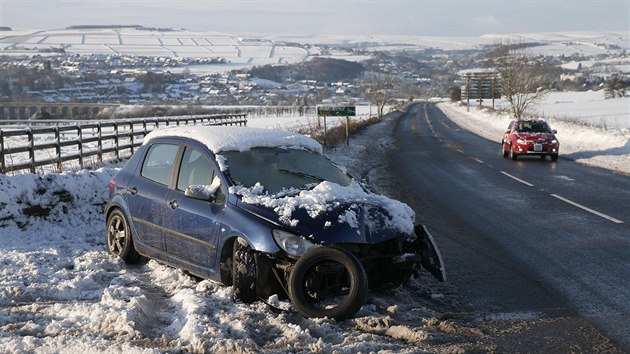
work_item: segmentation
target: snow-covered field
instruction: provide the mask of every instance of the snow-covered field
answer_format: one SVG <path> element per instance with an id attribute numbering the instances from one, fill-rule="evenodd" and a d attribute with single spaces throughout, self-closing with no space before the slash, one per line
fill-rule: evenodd
<path id="1" fill-rule="evenodd" d="M 630 130 L 630 96 L 614 99 L 605 99 L 603 90 L 598 91 L 576 92 L 551 92 L 545 96 L 538 106 L 533 107 L 533 111 L 541 116 L 564 121 L 575 121 L 584 123 L 590 126 L 605 128 L 621 129 Z"/>
<path id="2" fill-rule="evenodd" d="M 351 61 L 365 60 L 372 52 L 387 51 L 420 50 L 430 48 L 449 50 L 479 49 L 502 42 L 521 43 L 538 43 L 528 50 L 534 54 L 557 56 L 581 55 L 586 56 L 621 54 L 630 48 L 628 34 L 622 31 L 600 32 L 572 32 L 505 34 L 492 34 L 476 37 L 442 37 L 385 35 L 341 36 L 327 35 L 302 36 L 280 35 L 244 35 L 213 32 L 197 32 L 186 30 L 159 30 L 128 28 L 106 29 L 61 29 L 57 30 L 21 29 L 0 32 L 0 55 L 51 55 L 50 51 L 62 49 L 67 53 L 108 55 L 112 54 L 168 57 L 225 58 L 227 65 L 214 65 L 188 66 L 196 73 L 220 72 L 255 65 L 295 63 L 305 61 L 315 56 L 341 58 Z M 326 53 L 321 49 L 322 44 L 363 47 L 367 52 L 354 54 L 348 51 Z M 289 43 L 300 43 L 301 47 L 294 46 Z"/>
<path id="3" fill-rule="evenodd" d="M 89 54 L 111 54 L 145 56 L 212 58 L 224 58 L 228 63 L 256 65 L 303 62 L 311 53 L 304 49 L 264 40 L 243 38 L 231 35 L 213 32 L 196 32 L 184 30 L 169 31 L 143 30 L 132 28 L 118 28 L 116 29 L 77 29 L 55 30 L 26 30 L 6 31 L 0 33 L 0 53 L 12 55 L 21 54 L 33 55 L 40 51 L 63 48 L 66 53 Z"/>

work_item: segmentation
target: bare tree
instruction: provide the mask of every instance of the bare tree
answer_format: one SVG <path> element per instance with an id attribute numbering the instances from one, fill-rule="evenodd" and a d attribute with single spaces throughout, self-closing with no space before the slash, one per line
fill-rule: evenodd
<path id="1" fill-rule="evenodd" d="M 500 77 L 503 97 L 510 103 L 511 112 L 516 119 L 521 118 L 530 106 L 538 102 L 549 91 L 543 87 L 544 78 L 547 72 L 547 65 L 542 61 L 527 55 L 521 46 L 515 45 L 503 45 L 491 52 L 491 61 Z"/>
<path id="2" fill-rule="evenodd" d="M 394 82 L 391 76 L 380 76 L 364 80 L 361 83 L 363 96 L 377 107 L 377 113 L 379 120 L 383 118 L 385 105 L 390 101 L 392 91 L 394 87 Z"/>
<path id="3" fill-rule="evenodd" d="M 621 98 L 626 96 L 626 91 L 630 85 L 626 82 L 615 77 L 614 79 L 608 80 L 604 86 L 604 95 L 606 99 L 617 98 L 617 97 Z"/>

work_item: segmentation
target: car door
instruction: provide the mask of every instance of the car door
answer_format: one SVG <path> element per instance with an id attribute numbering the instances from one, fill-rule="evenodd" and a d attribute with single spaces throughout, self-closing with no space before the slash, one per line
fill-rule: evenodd
<path id="1" fill-rule="evenodd" d="M 137 241 L 159 250 L 165 250 L 163 223 L 164 218 L 170 210 L 166 204 L 166 198 L 169 193 L 169 186 L 172 176 L 179 148 L 179 144 L 167 143 L 154 143 L 148 149 L 139 172 L 130 180 L 126 200 L 135 229 Z"/>
<path id="2" fill-rule="evenodd" d="M 512 131 L 514 127 L 514 121 L 511 121 L 509 125 L 504 134 L 504 142 L 508 144 L 511 142 L 511 137 Z"/>
<path id="3" fill-rule="evenodd" d="M 203 149 L 187 146 L 184 151 L 178 173 L 176 187 L 167 195 L 167 203 L 169 210 L 164 220 L 166 226 L 165 231 L 165 240 L 167 252 L 171 255 L 203 267 L 212 268 L 216 259 L 217 238 L 220 226 L 219 222 L 223 214 L 225 203 L 224 194 L 214 167 L 209 158 L 209 154 L 205 153 Z M 209 186 L 214 184 L 217 189 L 215 201 L 196 199 L 186 196 L 185 191 L 191 185 L 202 186 Z"/>

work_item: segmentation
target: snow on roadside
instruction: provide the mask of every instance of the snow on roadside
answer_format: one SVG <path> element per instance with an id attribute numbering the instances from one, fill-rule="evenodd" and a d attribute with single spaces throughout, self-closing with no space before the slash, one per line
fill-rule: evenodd
<path id="1" fill-rule="evenodd" d="M 553 129 L 558 131 L 557 136 L 560 143 L 560 157 L 572 160 L 582 164 L 603 168 L 623 173 L 630 174 L 630 131 L 626 129 L 607 129 L 592 127 L 577 123 L 551 118 L 547 119 L 543 117 Z M 510 115 L 506 113 L 494 112 L 488 109 L 480 110 L 476 107 L 471 107 L 468 113 L 466 107 L 453 103 L 439 103 L 437 106 L 453 121 L 462 128 L 470 131 L 484 138 L 500 143 L 504 132 L 507 128 L 511 119 Z"/>

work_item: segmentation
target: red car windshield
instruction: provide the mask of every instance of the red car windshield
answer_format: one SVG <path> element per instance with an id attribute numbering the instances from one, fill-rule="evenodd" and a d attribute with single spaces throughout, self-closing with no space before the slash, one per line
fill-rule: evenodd
<path id="1" fill-rule="evenodd" d="M 522 121 L 517 123 L 516 128 L 516 132 L 521 133 L 551 133 L 549 126 L 545 122 L 531 121 Z"/>

